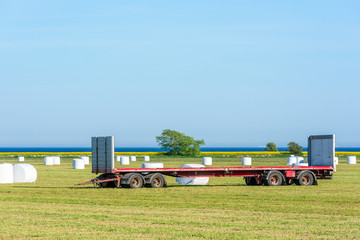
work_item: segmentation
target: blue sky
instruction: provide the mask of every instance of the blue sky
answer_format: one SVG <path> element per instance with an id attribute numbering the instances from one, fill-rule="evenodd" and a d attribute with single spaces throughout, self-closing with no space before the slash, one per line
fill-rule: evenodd
<path id="1" fill-rule="evenodd" d="M 240 147 L 265 145 L 270 140 L 283 147 L 292 140 L 306 146 L 307 134 L 336 134 L 337 146 L 360 146 L 360 98 L 360 3 L 356 1 L 0 1 L 0 78 L 1 84 L 0 147 L 43 146 L 90 146 L 90 136 L 114 135 L 117 147 L 156 146 L 155 138 L 163 129 L 170 128 L 204 140 L 208 147 L 217 146 Z"/>

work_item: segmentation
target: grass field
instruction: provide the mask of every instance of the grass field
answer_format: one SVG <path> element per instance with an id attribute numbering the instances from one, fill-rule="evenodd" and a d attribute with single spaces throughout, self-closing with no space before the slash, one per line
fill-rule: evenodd
<path id="1" fill-rule="evenodd" d="M 265 239 L 360 239 L 360 164 L 348 165 L 345 158 L 341 158 L 333 180 L 319 180 L 319 186 L 300 187 L 295 185 L 275 187 L 257 186 L 246 186 L 242 178 L 210 178 L 208 186 L 179 186 L 173 178 L 167 177 L 169 187 L 161 189 L 144 188 L 140 189 L 95 189 L 90 185 L 78 187 L 73 184 L 87 181 L 95 177 L 89 165 L 85 170 L 72 170 L 72 158 L 62 158 L 61 166 L 43 166 L 43 158 L 26 158 L 26 162 L 35 166 L 38 172 L 38 180 L 34 183 L 0 184 L 0 239 L 133 239 Z M 152 162 L 163 162 L 166 167 L 177 167 L 185 163 L 201 163 L 201 159 L 153 157 Z M 286 165 L 286 158 L 253 158 L 253 166 Z M 241 158 L 213 158 L 214 166 L 240 166 Z M 0 163 L 17 163 L 17 158 L 0 157 Z M 140 167 L 141 161 L 131 163 L 130 167 Z M 120 167 L 118 161 L 116 166 Z"/>

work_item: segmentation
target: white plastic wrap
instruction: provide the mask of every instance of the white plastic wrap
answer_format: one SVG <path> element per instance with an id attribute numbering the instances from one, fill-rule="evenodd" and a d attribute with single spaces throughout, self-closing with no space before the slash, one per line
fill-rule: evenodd
<path id="1" fill-rule="evenodd" d="M 87 156 L 81 156 L 80 159 L 84 160 L 84 164 L 87 165 L 89 165 L 89 157 Z"/>
<path id="2" fill-rule="evenodd" d="M 8 163 L 1 163 L 0 166 L 0 183 L 12 183 L 14 182 L 13 171 L 13 165 Z"/>
<path id="3" fill-rule="evenodd" d="M 121 165 L 129 165 L 130 163 L 130 161 L 129 156 L 122 156 L 120 162 Z"/>
<path id="4" fill-rule="evenodd" d="M 251 165 L 252 160 L 251 157 L 242 157 L 242 165 Z"/>
<path id="5" fill-rule="evenodd" d="M 35 182 L 37 178 L 37 172 L 34 166 L 33 166 L 29 164 L 15 164 L 13 167 L 13 171 L 14 181 L 15 183 L 22 182 Z"/>
<path id="6" fill-rule="evenodd" d="M 73 159 L 73 168 L 76 169 L 85 169 L 85 165 L 84 160 L 80 159 Z"/>
<path id="7" fill-rule="evenodd" d="M 203 157 L 203 165 L 212 165 L 212 157 Z"/>
<path id="8" fill-rule="evenodd" d="M 48 156 L 44 158 L 44 165 L 54 165 L 54 161 L 53 157 L 50 157 Z"/>
<path id="9" fill-rule="evenodd" d="M 347 163 L 350 164 L 356 164 L 356 156 L 348 156 L 347 159 Z"/>
<path id="10" fill-rule="evenodd" d="M 209 177 L 177 177 L 176 180 L 180 185 L 205 185 L 208 183 L 209 179 Z M 180 167 L 181 168 L 198 168 L 205 167 L 204 165 L 200 164 L 185 164 Z"/>
<path id="11" fill-rule="evenodd" d="M 60 165 L 61 160 L 59 156 L 55 156 L 54 158 L 53 156 L 53 165 Z"/>

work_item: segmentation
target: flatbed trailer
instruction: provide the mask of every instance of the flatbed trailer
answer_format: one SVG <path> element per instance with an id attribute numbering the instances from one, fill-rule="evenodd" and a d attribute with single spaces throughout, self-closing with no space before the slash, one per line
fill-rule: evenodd
<path id="1" fill-rule="evenodd" d="M 304 166 L 294 166 L 290 167 L 280 166 L 272 166 L 270 167 L 212 167 L 190 168 L 117 168 L 113 170 L 113 173 L 104 173 L 98 177 L 86 183 L 92 183 L 96 187 L 119 187 L 140 188 L 144 186 L 156 188 L 166 187 L 166 181 L 164 176 L 179 177 L 244 177 L 246 185 L 260 185 L 275 186 L 296 184 L 306 186 L 317 185 L 317 179 L 332 179 L 333 166 L 312 166 L 308 167 Z"/>
<path id="2" fill-rule="evenodd" d="M 320 135 L 318 136 L 309 136 L 308 149 L 308 162 L 310 166 L 270 166 L 248 167 L 210 167 L 188 168 L 114 168 L 114 154 L 113 149 L 114 141 L 113 137 L 93 138 L 92 143 L 93 154 L 92 159 L 93 168 L 92 173 L 101 173 L 101 175 L 88 182 L 79 184 L 80 185 L 93 183 L 95 187 L 119 187 L 140 188 L 144 186 L 155 188 L 161 188 L 167 186 L 164 176 L 179 177 L 244 177 L 246 185 L 260 185 L 275 186 L 296 184 L 306 186 L 317 185 L 317 179 L 332 179 L 333 173 L 336 170 L 334 162 L 335 146 L 335 135 Z"/>

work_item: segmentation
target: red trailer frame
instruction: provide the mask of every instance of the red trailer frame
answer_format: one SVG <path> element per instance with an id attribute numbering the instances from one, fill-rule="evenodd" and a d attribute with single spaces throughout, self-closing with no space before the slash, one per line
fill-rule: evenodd
<path id="1" fill-rule="evenodd" d="M 145 185 L 157 188 L 166 186 L 166 182 L 163 175 L 174 177 L 244 177 L 247 185 L 262 185 L 262 184 L 271 186 L 288 185 L 295 183 L 298 185 L 317 185 L 317 179 L 332 179 L 333 166 L 262 166 L 260 167 L 212 167 L 190 168 L 116 168 L 110 173 L 105 169 L 97 169 L 97 173 L 104 173 L 98 177 L 80 185 L 91 183 L 93 183 L 95 187 L 123 187 L 138 188 Z"/>

